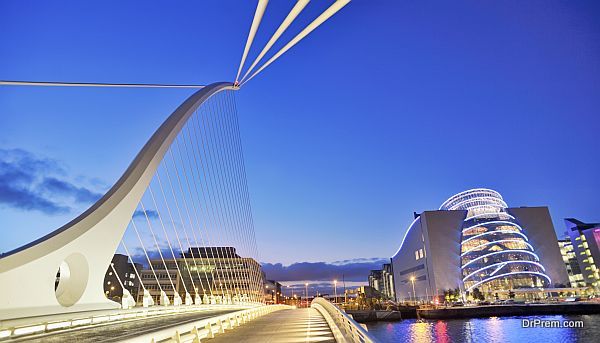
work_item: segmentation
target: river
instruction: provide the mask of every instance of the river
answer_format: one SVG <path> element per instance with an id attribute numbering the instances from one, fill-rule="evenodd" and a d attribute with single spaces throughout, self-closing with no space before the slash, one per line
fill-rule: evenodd
<path id="1" fill-rule="evenodd" d="M 556 315 L 552 316 L 504 317 L 446 320 L 426 320 L 408 319 L 396 322 L 377 322 L 368 324 L 368 330 L 375 338 L 382 342 L 483 342 L 500 343 L 511 342 L 518 343 L 535 342 L 539 343 L 570 342 L 600 342 L 600 315 L 571 315 L 567 316 Z M 523 328 L 523 319 L 530 320 L 539 319 L 550 325 L 548 321 L 562 325 L 568 325 L 573 322 L 563 323 L 565 321 L 582 321 L 583 328 L 552 327 L 548 328 L 542 327 L 535 327 Z M 582 325 L 577 322 L 572 325 Z"/>

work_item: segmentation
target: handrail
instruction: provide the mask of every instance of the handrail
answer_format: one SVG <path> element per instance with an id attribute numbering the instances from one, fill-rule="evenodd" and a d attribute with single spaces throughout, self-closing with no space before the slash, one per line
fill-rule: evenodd
<path id="1" fill-rule="evenodd" d="M 280 310 L 291 309 L 291 306 L 281 305 L 269 305 L 256 307 L 240 311 L 229 313 L 215 317 L 203 319 L 198 321 L 174 326 L 156 331 L 151 333 L 136 336 L 135 341 L 138 342 L 200 342 L 205 338 L 214 338 L 215 334 L 223 333 L 228 329 L 232 329 L 258 317 Z"/>
<path id="2" fill-rule="evenodd" d="M 311 303 L 311 307 L 317 309 L 324 317 L 328 323 L 334 335 L 336 342 L 340 343 L 344 342 L 361 343 L 375 343 L 378 341 L 370 335 L 366 329 L 359 324 L 347 314 L 329 301 L 320 297 L 315 297 Z"/>
<path id="3" fill-rule="evenodd" d="M 94 311 L 72 314 L 72 317 L 62 318 L 64 315 L 54 319 L 50 318 L 45 318 L 37 322 L 32 322 L 14 325 L 5 325 L 0 321 L 0 341 L 9 338 L 18 338 L 29 335 L 45 333 L 102 323 L 135 320 L 151 317 L 173 315 L 198 311 L 197 312 L 224 309 L 241 309 L 258 307 L 261 305 L 253 304 L 241 304 L 239 305 L 215 305 L 171 306 L 167 307 L 159 306 L 155 306 L 147 308 L 135 308 L 127 310 L 118 310 Z"/>

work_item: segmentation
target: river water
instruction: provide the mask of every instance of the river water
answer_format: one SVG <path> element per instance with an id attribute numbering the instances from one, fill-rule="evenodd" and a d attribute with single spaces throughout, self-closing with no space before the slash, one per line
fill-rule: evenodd
<path id="1" fill-rule="evenodd" d="M 489 342 L 496 343 L 512 342 L 519 343 L 534 342 L 538 343 L 571 342 L 600 342 L 600 315 L 556 315 L 552 316 L 506 317 L 479 318 L 475 319 L 437 320 L 426 320 L 408 319 L 396 322 L 377 322 L 368 324 L 368 331 L 377 339 L 382 342 Z M 523 319 L 531 320 L 536 319 L 554 321 L 562 326 L 564 321 L 583 321 L 583 328 L 551 327 L 553 328 L 536 327 L 523 328 Z"/>

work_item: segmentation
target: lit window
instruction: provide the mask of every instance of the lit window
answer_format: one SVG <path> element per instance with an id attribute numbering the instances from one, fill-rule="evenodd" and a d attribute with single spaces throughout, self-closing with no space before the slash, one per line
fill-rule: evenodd
<path id="1" fill-rule="evenodd" d="M 419 256 L 418 251 L 415 251 L 415 259 L 418 260 L 419 258 Z"/>
<path id="2" fill-rule="evenodd" d="M 424 249 L 419 249 L 419 257 L 422 258 L 424 257 L 423 250 Z"/>

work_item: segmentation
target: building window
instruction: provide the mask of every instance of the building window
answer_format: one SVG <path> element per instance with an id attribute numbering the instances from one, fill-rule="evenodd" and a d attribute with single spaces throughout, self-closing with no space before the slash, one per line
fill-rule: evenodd
<path id="1" fill-rule="evenodd" d="M 419 259 L 419 255 L 418 251 L 415 251 L 415 259 L 418 260 Z"/>
<path id="2" fill-rule="evenodd" d="M 419 258 L 423 258 L 424 256 L 424 254 L 423 249 L 419 249 Z"/>

